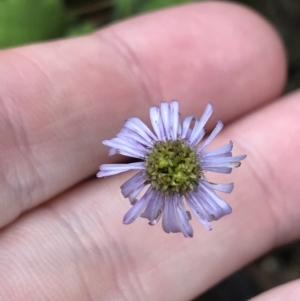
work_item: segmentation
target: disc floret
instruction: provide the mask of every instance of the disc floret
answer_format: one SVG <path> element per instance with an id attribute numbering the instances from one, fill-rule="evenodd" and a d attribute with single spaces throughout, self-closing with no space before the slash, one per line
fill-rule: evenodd
<path id="1" fill-rule="evenodd" d="M 169 195 L 175 193 L 183 195 L 195 189 L 199 182 L 202 172 L 197 154 L 195 148 L 190 146 L 183 140 L 169 140 L 167 141 L 157 141 L 148 155 L 144 163 L 146 167 L 145 174 L 146 181 L 150 183 L 154 189 Z"/>

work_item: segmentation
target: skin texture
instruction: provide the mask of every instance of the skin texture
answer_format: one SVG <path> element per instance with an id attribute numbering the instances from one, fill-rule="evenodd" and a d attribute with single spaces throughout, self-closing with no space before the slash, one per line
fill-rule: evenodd
<path id="1" fill-rule="evenodd" d="M 111 26 L 89 36 L 13 49 L 0 52 L 0 165 L 0 226 L 0 300 L 60 301 L 123 300 L 167 300 L 188 300 L 201 293 L 228 275 L 274 247 L 291 241 L 300 237 L 300 210 L 299 201 L 300 187 L 296 183 L 299 172 L 298 155 L 300 151 L 299 135 L 300 91 L 278 99 L 286 79 L 286 61 L 283 47 L 275 31 L 260 17 L 248 9 L 233 4 L 216 2 L 188 5 L 146 15 Z M 234 141 L 234 154 L 248 154 L 247 160 L 229 176 L 206 175 L 212 180 L 235 183 L 235 190 L 226 199 L 234 209 L 232 214 L 213 224 L 213 232 L 206 232 L 194 216 L 192 223 L 195 233 L 194 239 L 186 239 L 180 234 L 165 235 L 160 226 L 150 227 L 143 218 L 128 226 L 122 225 L 122 218 L 131 205 L 121 195 L 119 187 L 131 173 L 95 180 L 98 164 L 125 160 L 119 156 L 107 158 L 108 149 L 100 141 L 114 137 L 127 117 L 136 116 L 148 121 L 149 107 L 163 100 L 179 99 L 182 116 L 195 113 L 199 118 L 208 100 L 214 104 L 215 110 L 209 129 L 218 117 L 228 124 L 211 147 L 230 141 Z M 289 300 L 299 300 L 299 291 L 292 283 L 253 300 L 278 300 L 271 297 L 285 290 L 285 294 L 293 290 Z"/>

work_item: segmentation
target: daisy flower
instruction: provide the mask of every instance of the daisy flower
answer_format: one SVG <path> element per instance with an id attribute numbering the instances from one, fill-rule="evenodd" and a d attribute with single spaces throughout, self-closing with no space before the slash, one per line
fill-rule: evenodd
<path id="1" fill-rule="evenodd" d="M 206 132 L 204 128 L 213 111 L 213 106 L 209 103 L 199 121 L 195 116 L 186 117 L 181 124 L 178 101 L 173 100 L 170 104 L 163 102 L 158 106 L 150 107 L 150 118 L 153 131 L 138 118 L 134 117 L 127 120 L 119 133 L 113 139 L 103 141 L 103 144 L 110 147 L 109 155 L 117 154 L 137 158 L 139 162 L 124 164 L 104 164 L 100 166 L 100 171 L 96 174 L 99 178 L 113 175 L 131 170 L 138 170 L 138 172 L 121 186 L 121 192 L 125 198 L 128 198 L 132 206 L 123 219 L 123 224 L 130 224 L 140 216 L 149 220 L 149 225 L 155 225 L 162 216 L 162 229 L 167 233 L 182 232 L 185 237 L 193 237 L 193 230 L 189 222 L 191 215 L 185 208 L 184 200 L 191 210 L 206 229 L 211 230 L 211 221 L 216 220 L 232 212 L 231 208 L 215 191 L 230 193 L 233 189 L 233 183 L 225 184 L 210 183 L 205 176 L 206 171 L 229 174 L 234 167 L 239 167 L 246 155 L 232 156 L 233 143 L 231 141 L 227 144 L 211 150 L 206 150 L 206 148 L 223 128 L 223 123 L 219 120 L 210 135 L 203 141 Z M 138 198 L 146 186 L 146 192 L 138 199 Z"/>

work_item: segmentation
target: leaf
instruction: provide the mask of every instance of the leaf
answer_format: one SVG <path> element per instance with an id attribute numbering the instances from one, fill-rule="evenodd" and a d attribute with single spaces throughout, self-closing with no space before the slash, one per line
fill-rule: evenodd
<path id="1" fill-rule="evenodd" d="M 65 12 L 63 2 L 60 0 L 0 0 L 0 48 L 4 48 L 24 44 L 58 37 L 63 34 L 65 22 Z"/>

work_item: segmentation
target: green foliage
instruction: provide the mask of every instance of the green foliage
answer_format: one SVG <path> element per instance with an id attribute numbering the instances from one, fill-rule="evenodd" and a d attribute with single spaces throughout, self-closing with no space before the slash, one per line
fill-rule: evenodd
<path id="1" fill-rule="evenodd" d="M 178 4 L 182 4 L 190 2 L 195 2 L 192 0 L 116 0 L 114 1 L 115 5 L 115 19 L 120 19 L 132 16 L 132 15 L 143 12 L 150 11 Z"/>
<path id="2" fill-rule="evenodd" d="M 114 3 L 115 4 L 114 11 L 114 18 L 116 19 L 120 19 L 125 18 L 131 16 L 136 13 L 136 7 L 138 0 L 115 0 Z"/>
<path id="3" fill-rule="evenodd" d="M 0 48 L 3 48 L 27 43 L 59 37 L 63 34 L 65 23 L 65 13 L 63 4 L 61 0 L 0 0 Z"/>
<path id="4" fill-rule="evenodd" d="M 149 11 L 170 6 L 178 4 L 182 4 L 190 2 L 194 2 L 190 0 L 150 0 L 147 1 L 143 1 L 142 11 Z"/>
<path id="5" fill-rule="evenodd" d="M 83 22 L 85 23 L 74 24 L 66 31 L 65 36 L 69 36 L 70 37 L 82 35 L 88 34 L 94 31 L 97 28 L 90 22 Z"/>
<path id="6" fill-rule="evenodd" d="M 65 7 L 65 0 L 0 0 L 0 48 L 4 48 L 46 40 L 64 36 L 75 36 L 90 33 L 97 27 L 88 19 L 80 18 L 80 10 L 75 14 L 69 14 L 70 8 L 73 4 L 68 4 L 68 13 Z M 114 20 L 132 16 L 138 13 L 154 10 L 178 4 L 189 2 L 193 2 L 193 0 L 112 0 L 114 5 Z M 93 3 L 101 3 L 102 0 L 89 1 L 81 0 L 81 4 L 82 9 L 91 7 Z M 79 4 L 80 0 L 75 2 Z"/>

